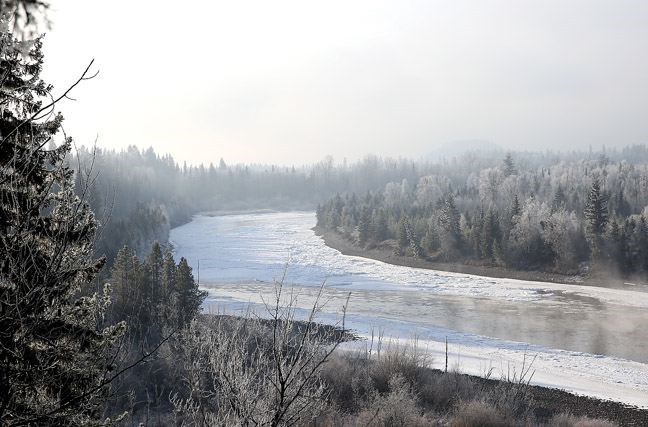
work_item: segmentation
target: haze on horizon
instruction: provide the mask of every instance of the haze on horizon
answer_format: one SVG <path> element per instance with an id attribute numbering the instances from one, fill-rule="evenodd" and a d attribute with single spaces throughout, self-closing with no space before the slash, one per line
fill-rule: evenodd
<path id="1" fill-rule="evenodd" d="M 215 161 L 296 164 L 315 162 L 327 155 L 353 160 L 370 153 L 391 156 L 420 157 L 449 142 L 459 140 L 487 140 L 504 148 L 532 150 L 622 146 L 648 142 L 648 25 L 648 2 L 624 0 L 606 1 L 401 1 L 373 0 L 313 2 L 297 1 L 196 1 L 189 8 L 176 2 L 164 4 L 150 0 L 101 2 L 82 0 L 54 1 L 51 17 L 54 26 L 45 39 L 45 78 L 61 91 L 77 77 L 91 58 L 95 58 L 100 77 L 84 84 L 71 95 L 78 101 L 62 104 L 67 133 L 74 136 L 78 144 L 91 145 L 97 136 L 100 147 L 153 146 L 159 153 L 170 153 L 179 161 L 194 163 Z"/>

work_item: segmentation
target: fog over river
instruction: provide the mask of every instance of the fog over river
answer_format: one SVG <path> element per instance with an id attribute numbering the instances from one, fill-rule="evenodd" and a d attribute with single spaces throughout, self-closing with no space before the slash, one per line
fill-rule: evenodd
<path id="1" fill-rule="evenodd" d="M 482 375 L 489 371 L 496 377 L 521 368 L 524 360 L 533 360 L 533 383 L 566 389 L 571 391 L 648 407 L 648 295 L 643 287 L 616 289 L 490 278 L 397 266 L 358 257 L 346 256 L 327 246 L 311 229 L 316 224 L 313 212 L 291 212 L 287 213 L 260 213 L 220 216 L 196 216 L 193 221 L 170 231 L 176 257 L 184 256 L 193 267 L 195 277 L 199 272 L 201 288 L 209 291 L 204 310 L 235 313 L 251 308 L 263 315 L 263 301 L 274 295 L 273 280 L 280 278 L 287 267 L 285 283 L 299 294 L 298 305 L 307 310 L 321 282 L 326 281 L 325 299 L 327 303 L 319 320 L 334 323 L 347 296 L 351 292 L 346 325 L 363 337 L 380 332 L 401 342 L 417 337 L 421 347 L 432 355 L 434 366 L 439 367 L 444 363 L 444 339 L 448 337 L 451 366 L 463 372 Z"/>

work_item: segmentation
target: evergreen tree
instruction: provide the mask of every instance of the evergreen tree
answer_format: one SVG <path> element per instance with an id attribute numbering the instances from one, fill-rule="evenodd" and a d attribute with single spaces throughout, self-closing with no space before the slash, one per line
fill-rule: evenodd
<path id="1" fill-rule="evenodd" d="M 127 320 L 135 315 L 141 304 L 141 299 L 139 285 L 139 273 L 141 266 L 138 258 L 134 251 L 125 245 L 118 253 L 112 267 L 109 283 L 111 284 L 113 291 L 113 303 L 110 310 L 114 319 L 119 320 Z M 132 329 L 133 324 L 129 325 Z"/>
<path id="2" fill-rule="evenodd" d="M 147 290 L 150 300 L 151 306 L 156 309 L 161 300 L 161 295 L 163 267 L 163 257 L 162 250 L 158 242 L 156 240 L 152 246 L 150 252 L 145 261 L 145 268 L 147 269 L 148 283 L 151 288 Z"/>
<path id="3" fill-rule="evenodd" d="M 504 174 L 506 177 L 517 174 L 516 173 L 516 171 L 513 159 L 511 153 L 507 153 L 503 161 L 504 167 Z"/>
<path id="4" fill-rule="evenodd" d="M 551 206 L 551 213 L 558 211 L 565 208 L 566 201 L 566 197 L 564 192 L 562 188 L 563 187 L 559 185 L 553 198 Z"/>
<path id="5" fill-rule="evenodd" d="M 374 219 L 372 223 L 372 227 L 374 238 L 377 242 L 381 242 L 389 238 L 389 231 L 388 226 L 387 217 L 385 213 L 382 209 L 378 209 L 374 214 Z"/>
<path id="6" fill-rule="evenodd" d="M 371 232 L 371 217 L 368 209 L 365 205 L 362 209 L 358 226 L 358 243 L 362 246 L 366 245 L 366 244 L 370 238 Z"/>
<path id="7" fill-rule="evenodd" d="M 444 200 L 443 206 L 439 218 L 439 223 L 441 231 L 441 250 L 445 258 L 449 260 L 454 259 L 461 254 L 461 244 L 460 215 L 454 201 L 452 194 L 448 194 Z"/>
<path id="8" fill-rule="evenodd" d="M 52 88 L 40 79 L 43 59 L 40 38 L 30 42 L 17 42 L 4 18 L 0 22 L 0 61 L 2 80 L 0 99 L 0 372 L 0 419 L 3 425 L 18 423 L 29 425 L 77 425 L 91 422 L 99 417 L 98 406 L 104 397 L 112 366 L 108 359 L 109 349 L 125 328 L 122 324 L 101 329 L 103 313 L 109 302 L 109 295 L 85 297 L 80 295 L 102 268 L 105 260 L 91 258 L 97 224 L 88 204 L 75 195 L 73 171 L 66 165 L 65 159 L 71 148 L 71 139 L 65 138 L 57 148 L 45 148 L 58 133 L 63 119 L 60 114 L 49 114 L 57 103 L 51 95 Z"/>
<path id="9" fill-rule="evenodd" d="M 599 181 L 596 177 L 592 183 L 585 208 L 584 215 L 586 222 L 586 228 L 587 238 L 589 243 L 593 258 L 596 259 L 600 258 L 603 243 L 602 238 L 605 232 L 608 220 L 607 199 L 601 190 Z"/>
<path id="10" fill-rule="evenodd" d="M 183 327 L 189 323 L 200 311 L 201 304 L 207 295 L 207 292 L 199 290 L 198 285 L 195 281 L 192 273 L 192 269 L 188 264 L 186 259 L 182 257 L 176 269 L 174 283 L 178 297 L 177 310 L 178 327 Z"/>
<path id="11" fill-rule="evenodd" d="M 403 214 L 399 223 L 397 237 L 398 253 L 402 255 L 405 251 L 409 244 L 409 223 L 406 216 Z"/>
<path id="12" fill-rule="evenodd" d="M 481 254 L 484 259 L 489 260 L 493 260 L 495 255 L 494 250 L 494 245 L 500 241 L 500 230 L 498 218 L 493 210 L 489 209 L 484 219 L 484 223 L 482 228 L 481 249 Z"/>
<path id="13" fill-rule="evenodd" d="M 175 288 L 174 281 L 176 269 L 175 261 L 170 250 L 166 250 L 164 254 L 163 259 L 161 281 L 161 298 L 164 307 L 168 307 L 167 302 L 171 300 L 171 296 Z"/>

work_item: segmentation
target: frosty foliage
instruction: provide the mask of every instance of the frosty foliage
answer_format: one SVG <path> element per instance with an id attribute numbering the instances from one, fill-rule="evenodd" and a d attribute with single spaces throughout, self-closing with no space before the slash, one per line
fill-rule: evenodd
<path id="1" fill-rule="evenodd" d="M 54 111 L 56 105 L 51 86 L 39 79 L 43 61 L 40 38 L 29 42 L 18 41 L 5 23 L 0 38 L 0 167 L 0 343 L 0 417 L 3 425 L 41 424 L 45 422 L 60 425 L 89 423 L 100 418 L 99 406 L 113 377 L 113 348 L 124 332 L 124 323 L 105 327 L 104 316 L 110 300 L 107 286 L 100 295 L 87 293 L 88 284 L 94 280 L 104 263 L 104 259 L 92 259 L 92 250 L 97 224 L 81 190 L 81 198 L 75 193 L 73 172 L 64 161 L 71 148 L 71 138 L 64 138 L 58 147 L 47 147 L 60 131 L 62 116 Z"/>
<path id="2" fill-rule="evenodd" d="M 276 286 L 276 299 L 266 305 L 268 321 L 251 314 L 240 318 L 222 316 L 193 322 L 178 344 L 184 349 L 184 360 L 192 362 L 186 367 L 185 382 L 188 386 L 183 396 L 176 394 L 171 397 L 178 422 L 202 425 L 251 425 L 276 426 L 303 425 L 318 416 L 327 405 L 328 392 L 320 377 L 321 370 L 344 337 L 344 307 L 340 321 L 340 329 L 318 326 L 315 322 L 321 307 L 321 290 L 305 320 L 298 323 L 298 312 L 293 291 L 284 287 L 280 281 Z"/>
<path id="3" fill-rule="evenodd" d="M 648 147 L 634 146 L 610 153 L 508 153 L 503 159 L 467 154 L 450 162 L 432 164 L 421 162 L 416 165 L 417 179 L 398 179 L 360 199 L 351 193 L 336 195 L 335 202 L 322 203 L 318 210 L 318 224 L 355 239 L 360 223 L 357 219 L 362 216 L 362 247 L 392 245 L 397 252 L 411 256 L 433 260 L 473 262 L 523 269 L 537 269 L 572 274 L 577 273 L 586 274 L 590 267 L 613 271 L 621 276 L 648 275 L 648 264 L 642 260 L 648 255 L 647 215 L 643 212 L 648 203 Z M 332 217 L 336 218 L 337 228 L 330 227 Z M 609 155 L 614 155 L 617 161 L 611 162 Z"/>

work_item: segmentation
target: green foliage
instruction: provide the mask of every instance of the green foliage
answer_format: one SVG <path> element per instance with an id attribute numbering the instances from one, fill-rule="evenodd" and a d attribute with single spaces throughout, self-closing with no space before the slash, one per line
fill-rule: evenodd
<path id="1" fill-rule="evenodd" d="M 115 293 L 115 300 L 110 314 L 117 320 L 126 320 L 129 325 L 129 333 L 139 341 L 146 339 L 154 344 L 163 336 L 165 331 L 183 328 L 199 313 L 202 302 L 206 296 L 206 292 L 200 290 L 193 276 L 192 271 L 185 258 L 181 258 L 177 266 L 169 249 L 164 251 L 158 243 L 154 242 L 148 255 L 142 263 L 132 249 L 125 247 L 120 250 L 111 271 L 110 281 Z"/>

